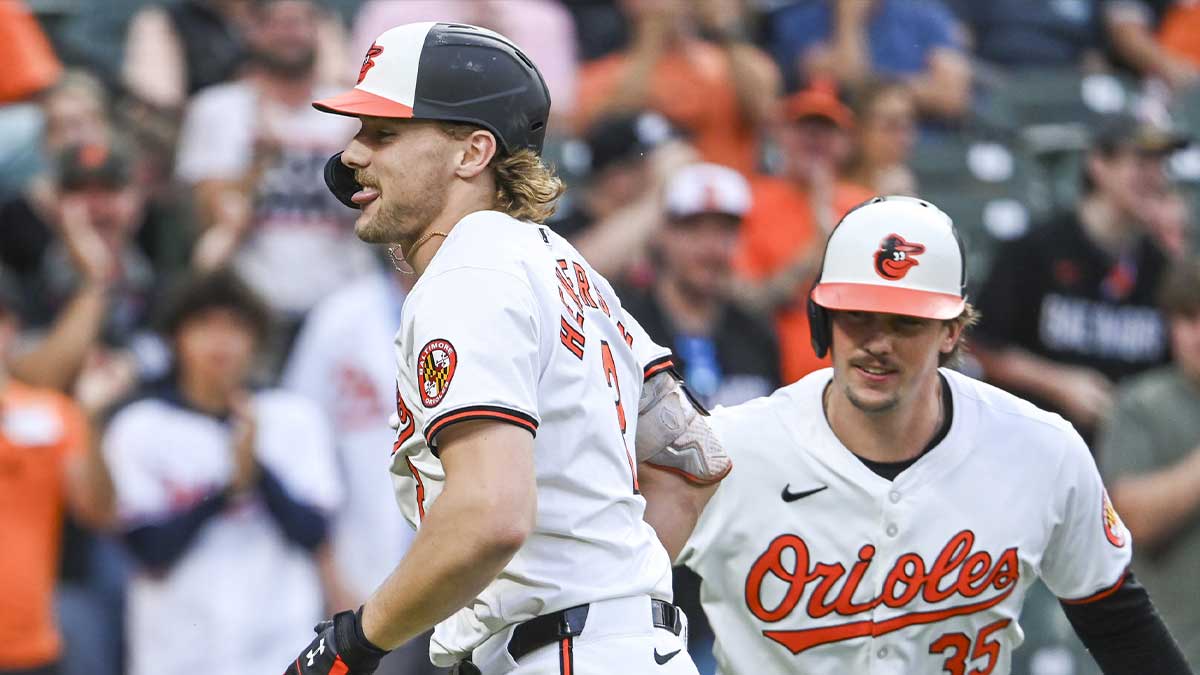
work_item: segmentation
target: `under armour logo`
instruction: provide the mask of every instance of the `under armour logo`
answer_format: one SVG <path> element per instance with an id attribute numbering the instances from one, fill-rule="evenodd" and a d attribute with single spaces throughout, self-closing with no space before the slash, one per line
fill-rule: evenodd
<path id="1" fill-rule="evenodd" d="M 325 648 L 324 645 L 324 638 L 322 637 L 319 642 L 318 647 L 314 650 L 310 650 L 306 655 L 308 660 L 306 665 L 311 668 L 314 664 L 314 660 L 317 655 L 323 654 Z"/>

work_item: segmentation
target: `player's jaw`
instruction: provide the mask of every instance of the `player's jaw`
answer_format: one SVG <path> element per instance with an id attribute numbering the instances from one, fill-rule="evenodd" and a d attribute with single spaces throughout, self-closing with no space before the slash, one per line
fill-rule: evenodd
<path id="1" fill-rule="evenodd" d="M 450 149 L 446 148 L 445 137 L 437 126 L 425 121 L 363 117 L 361 129 L 342 156 L 354 170 L 356 181 L 363 187 L 350 198 L 362 210 L 355 223 L 356 236 L 369 243 L 396 244 L 403 245 L 412 241 L 437 217 L 446 204 L 449 177 L 448 160 Z"/>
<path id="2" fill-rule="evenodd" d="M 844 369 L 845 374 L 844 391 L 847 398 L 856 408 L 867 413 L 883 412 L 892 409 L 898 404 L 904 378 L 904 370 L 893 360 L 887 357 L 882 358 L 867 354 L 849 358 Z"/>
<path id="3" fill-rule="evenodd" d="M 937 370 L 937 345 L 940 334 L 940 322 L 912 317 L 877 313 L 834 311 L 833 316 L 833 357 L 836 383 L 849 402 L 862 412 L 875 413 L 892 410 L 911 397 L 912 392 L 924 390 L 919 381 Z"/>

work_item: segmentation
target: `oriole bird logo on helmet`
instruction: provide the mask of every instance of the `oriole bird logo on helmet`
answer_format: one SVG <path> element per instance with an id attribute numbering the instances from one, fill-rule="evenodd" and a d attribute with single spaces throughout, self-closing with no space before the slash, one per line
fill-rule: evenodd
<path id="1" fill-rule="evenodd" d="M 918 265 L 919 261 L 914 257 L 925 252 L 925 246 L 918 243 L 910 243 L 899 235 L 894 233 L 889 235 L 880 243 L 880 247 L 875 253 L 875 269 L 880 276 L 888 280 L 898 280 L 903 278 L 911 267 Z"/>

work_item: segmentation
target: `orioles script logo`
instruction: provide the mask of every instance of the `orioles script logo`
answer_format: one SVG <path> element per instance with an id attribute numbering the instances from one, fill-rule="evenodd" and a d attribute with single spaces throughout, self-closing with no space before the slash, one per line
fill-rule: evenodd
<path id="1" fill-rule="evenodd" d="M 383 48 L 373 43 L 365 55 L 356 84 L 361 84 L 369 70 L 375 66 L 374 57 L 378 56 L 384 52 Z"/>
<path id="2" fill-rule="evenodd" d="M 794 534 L 785 534 L 775 538 L 750 569 L 746 581 L 745 597 L 747 606 L 753 615 L 764 622 L 775 623 L 791 615 L 807 591 L 812 590 L 804 610 L 810 618 L 819 619 L 833 614 L 849 617 L 870 612 L 881 605 L 891 608 L 901 608 L 919 598 L 929 605 L 947 605 L 907 613 L 876 622 L 869 618 L 837 624 L 797 630 L 763 630 L 764 636 L 786 647 L 795 654 L 816 646 L 862 637 L 885 635 L 911 626 L 935 623 L 954 617 L 976 613 L 1000 604 L 1015 590 L 1019 576 L 1019 565 L 1016 547 L 1008 548 L 995 559 L 987 551 L 974 551 L 975 534 L 965 529 L 951 538 L 930 566 L 915 552 L 901 555 L 887 574 L 880 595 L 863 602 L 854 602 L 854 597 L 875 556 L 875 547 L 868 544 L 860 548 L 857 559 L 848 572 L 842 563 L 833 564 L 811 561 L 805 541 Z M 788 585 L 783 598 L 774 608 L 763 605 L 761 590 L 768 577 Z M 999 592 L 984 600 L 957 604 L 954 599 L 970 600 L 985 594 L 990 590 Z M 793 555 L 796 563 L 790 568 L 783 561 Z"/>
<path id="3" fill-rule="evenodd" d="M 901 236 L 893 233 L 889 235 L 881 242 L 880 247 L 875 254 L 875 270 L 883 278 L 894 282 L 904 277 L 910 268 L 920 263 L 915 257 L 925 252 L 925 246 L 918 243 L 909 243 Z"/>

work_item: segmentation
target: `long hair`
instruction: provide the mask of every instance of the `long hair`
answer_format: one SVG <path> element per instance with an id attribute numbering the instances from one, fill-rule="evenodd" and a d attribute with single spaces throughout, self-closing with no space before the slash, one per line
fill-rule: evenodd
<path id="1" fill-rule="evenodd" d="M 565 190 L 565 185 L 543 161 L 539 156 L 530 149 L 523 148 L 511 153 L 499 150 L 490 163 L 494 173 L 496 187 L 495 208 L 516 219 L 542 223 L 551 217 L 555 211 L 558 199 Z M 467 123 L 444 122 L 441 127 L 450 137 L 461 140 L 482 127 Z"/>
<path id="2" fill-rule="evenodd" d="M 962 331 L 954 347 L 950 352 L 939 355 L 939 366 L 955 366 L 961 362 L 962 350 L 967 347 L 967 331 L 980 321 L 981 313 L 968 301 L 959 316 L 952 319 L 948 319 L 947 322 L 957 324 L 961 326 Z"/>

